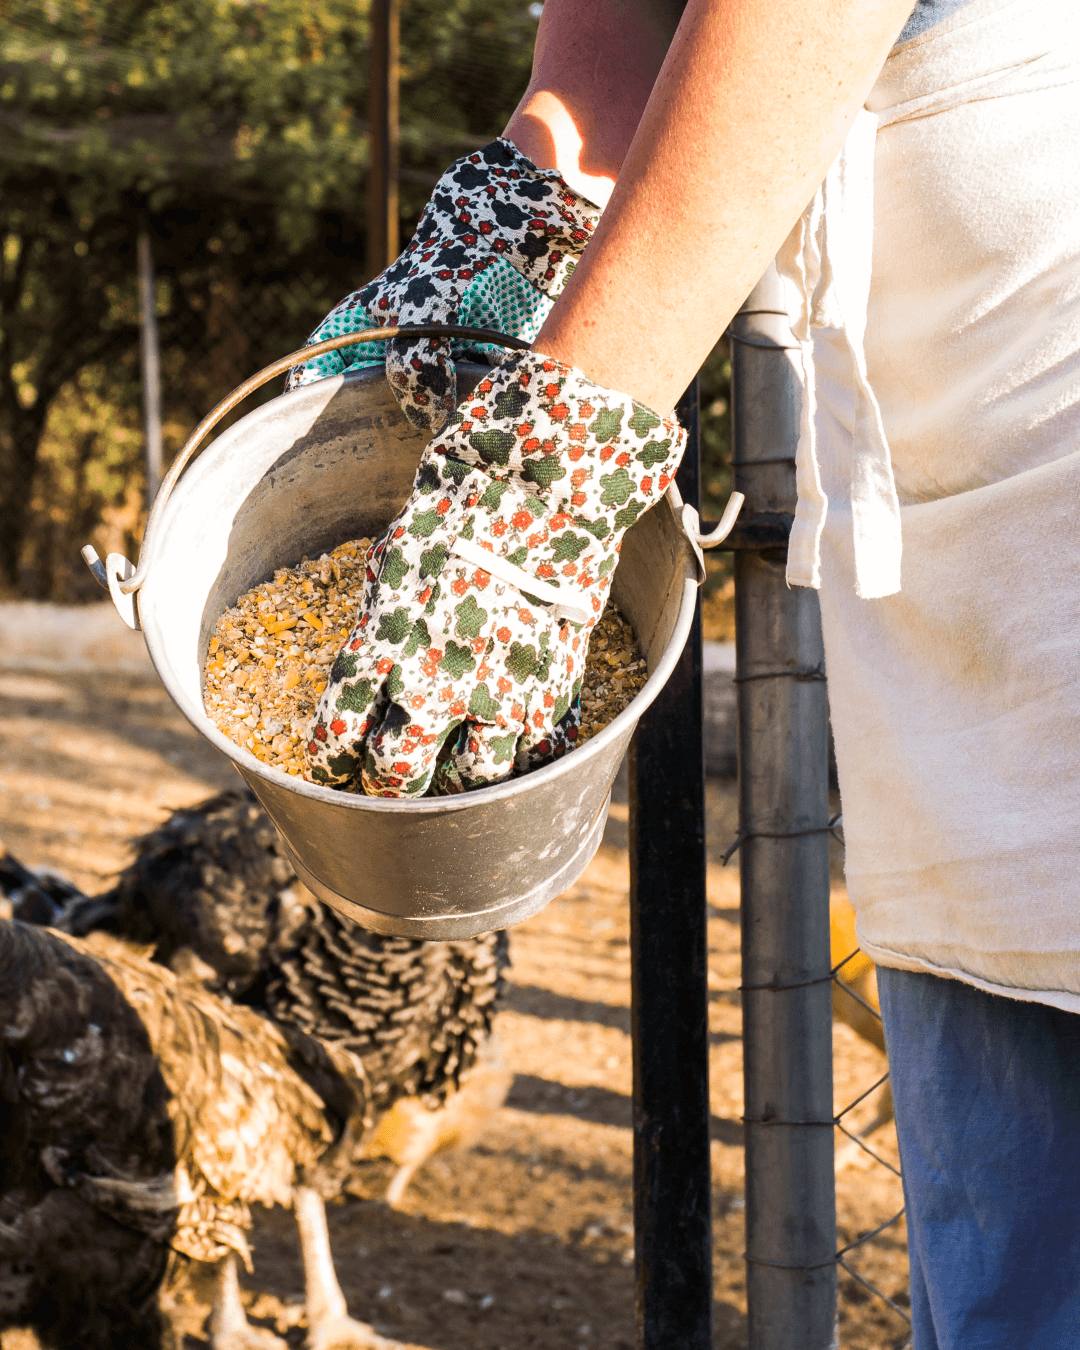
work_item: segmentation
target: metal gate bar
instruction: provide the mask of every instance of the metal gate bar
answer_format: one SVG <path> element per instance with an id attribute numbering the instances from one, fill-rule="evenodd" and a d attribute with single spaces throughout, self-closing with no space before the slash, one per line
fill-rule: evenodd
<path id="1" fill-rule="evenodd" d="M 369 10 L 370 33 L 369 156 L 367 195 L 367 272 L 369 278 L 378 275 L 399 255 L 399 174 L 400 0 L 372 0 Z"/>
<path id="2" fill-rule="evenodd" d="M 734 486 L 745 494 L 742 527 L 758 547 L 737 549 L 735 565 L 739 768 L 748 1311 L 750 1350 L 828 1350 L 836 1344 L 836 1236 L 833 1143 L 826 684 L 818 598 L 814 591 L 785 584 L 786 534 L 794 508 L 800 393 L 780 281 L 770 268 L 732 324 Z M 762 549 L 771 532 L 783 546 Z"/>
<path id="3" fill-rule="evenodd" d="M 735 550 L 746 1171 L 747 1281 L 750 1350 L 832 1350 L 836 1343 L 836 1234 L 833 1148 L 826 684 L 817 594 L 785 583 L 786 544 L 795 508 L 795 459 L 801 394 L 779 279 L 771 268 L 744 304 L 731 329 L 734 485 L 747 499 L 726 546 Z M 708 1350 L 711 1344 L 711 1207 L 707 1033 L 707 964 L 700 610 L 679 667 L 639 727 L 630 752 L 631 963 L 634 1052 L 634 1191 L 639 1346 L 646 1350 Z M 678 482 L 685 500 L 699 504 L 696 386 L 678 410 L 692 433 Z"/>
<path id="4" fill-rule="evenodd" d="M 632 996 L 635 1262 L 638 1341 L 643 1350 L 710 1350 L 712 1305 L 711 1200 L 708 1069 L 705 813 L 702 708 L 701 620 L 699 604 L 690 636 L 674 675 L 640 722 L 629 752 L 631 969 Z M 696 380 L 677 410 L 691 434 L 677 481 L 685 501 L 699 505 L 698 393 Z"/>

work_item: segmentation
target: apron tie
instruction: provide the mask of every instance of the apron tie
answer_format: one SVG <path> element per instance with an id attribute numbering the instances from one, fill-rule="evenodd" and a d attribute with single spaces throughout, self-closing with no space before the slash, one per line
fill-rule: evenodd
<path id="1" fill-rule="evenodd" d="M 812 328 L 836 329 L 842 355 L 848 363 L 847 382 L 854 396 L 851 447 L 850 503 L 852 519 L 856 592 L 863 599 L 880 598 L 900 591 L 902 546 L 900 508 L 881 413 L 867 376 L 864 342 L 872 266 L 874 152 L 879 119 L 866 109 L 860 111 L 840 152 L 811 203 L 776 258 L 780 272 L 793 284 L 797 297 L 792 329 L 801 351 L 804 388 L 796 463 L 798 502 L 789 544 L 787 576 L 789 584 L 820 587 L 820 540 L 829 504 L 821 482 L 816 380 L 814 370 Z"/>

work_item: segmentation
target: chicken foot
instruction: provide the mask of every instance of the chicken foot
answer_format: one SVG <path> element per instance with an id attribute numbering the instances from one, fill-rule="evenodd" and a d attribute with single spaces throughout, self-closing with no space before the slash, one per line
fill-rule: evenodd
<path id="1" fill-rule="evenodd" d="M 231 1251 L 219 1265 L 216 1290 L 210 1320 L 210 1350 L 285 1350 L 286 1343 L 270 1331 L 250 1325 L 241 1301 L 237 1269 L 237 1255 Z"/>
<path id="2" fill-rule="evenodd" d="M 308 1187 L 295 1187 L 293 1193 L 294 1214 L 298 1229 L 305 1272 L 305 1287 L 308 1328 L 306 1350 L 399 1350 L 400 1343 L 382 1338 L 369 1325 L 350 1318 L 334 1266 L 330 1246 L 324 1201 L 317 1191 Z"/>

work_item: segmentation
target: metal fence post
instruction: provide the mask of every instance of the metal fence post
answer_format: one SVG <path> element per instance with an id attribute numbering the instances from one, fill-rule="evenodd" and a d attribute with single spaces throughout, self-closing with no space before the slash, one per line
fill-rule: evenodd
<path id="1" fill-rule="evenodd" d="M 370 9 L 369 169 L 367 191 L 367 270 L 372 277 L 385 269 L 399 253 L 399 199 L 398 195 L 400 0 L 373 0 Z"/>
<path id="2" fill-rule="evenodd" d="M 638 1342 L 642 1350 L 710 1350 L 712 1305 L 711 1200 L 708 1069 L 705 815 L 700 604 L 689 639 L 672 678 L 639 724 L 629 755 L 635 1259 Z M 696 380 L 677 410 L 691 434 L 677 482 L 685 500 L 697 505 L 699 489 Z"/>
<path id="3" fill-rule="evenodd" d="M 795 506 L 795 457 L 800 396 L 780 281 L 771 268 L 732 323 L 734 485 L 747 496 L 740 525 L 747 546 L 736 549 L 736 602 L 746 1175 L 747 1276 L 750 1350 L 828 1350 L 836 1344 L 836 1229 L 833 1149 L 826 685 L 817 593 L 786 586 L 784 536 Z M 780 547 L 761 548 L 771 534 L 782 542 Z"/>
<path id="4" fill-rule="evenodd" d="M 156 287 L 152 247 L 148 229 L 144 225 L 137 235 L 137 254 L 140 312 L 140 345 L 147 507 L 152 506 L 161 480 L 163 468 L 160 369 L 160 349 L 156 310 Z"/>

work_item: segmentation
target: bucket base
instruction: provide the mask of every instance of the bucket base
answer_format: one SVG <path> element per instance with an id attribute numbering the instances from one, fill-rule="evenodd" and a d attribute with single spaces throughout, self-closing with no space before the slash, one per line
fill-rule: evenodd
<path id="1" fill-rule="evenodd" d="M 381 934 L 431 940 L 465 939 L 522 922 L 545 907 L 553 898 L 567 889 L 579 878 L 598 849 L 607 820 L 610 801 L 610 792 L 590 831 L 573 857 L 554 875 L 529 892 L 483 911 L 455 914 L 440 914 L 425 918 L 413 916 L 405 917 L 368 908 L 344 897 L 324 884 L 309 871 L 282 835 L 281 839 L 300 879 L 320 900 L 365 928 Z"/>

